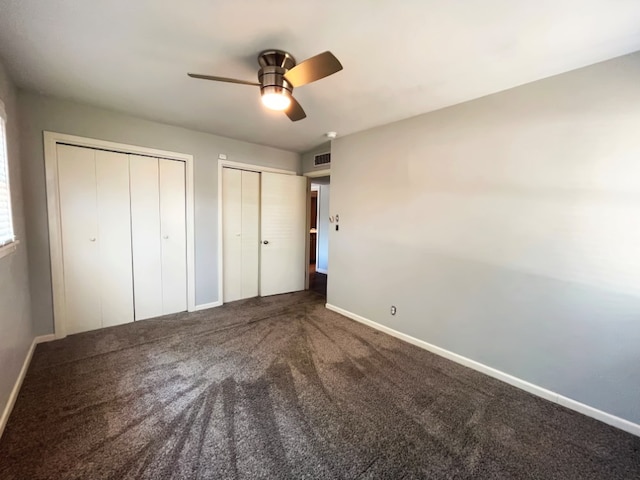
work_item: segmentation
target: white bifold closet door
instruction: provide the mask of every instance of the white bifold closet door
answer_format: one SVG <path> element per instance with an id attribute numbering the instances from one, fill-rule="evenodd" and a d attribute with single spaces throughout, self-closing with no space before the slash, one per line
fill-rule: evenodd
<path id="1" fill-rule="evenodd" d="M 305 286 L 305 277 L 308 273 L 308 266 L 305 260 L 307 220 L 307 177 L 263 172 L 261 180 L 261 233 L 260 274 L 260 295 L 265 296 L 303 290 Z"/>
<path id="2" fill-rule="evenodd" d="M 256 297 L 259 293 L 259 269 L 260 179 L 260 173 L 229 168 L 222 168 L 222 187 L 223 209 L 222 215 L 223 229 L 223 293 L 224 303 L 245 298 Z"/>
<path id="3" fill-rule="evenodd" d="M 131 222 L 132 226 L 133 272 L 135 299 L 135 319 L 139 320 L 183 311 L 187 309 L 186 221 L 185 168 L 184 162 L 134 155 L 130 155 Z"/>
<path id="4" fill-rule="evenodd" d="M 133 303 L 130 199 L 129 194 L 129 167 L 128 156 L 124 154 L 63 145 L 57 145 L 59 190 L 65 291 L 66 329 L 69 334 L 130 322 L 134 320 Z"/>

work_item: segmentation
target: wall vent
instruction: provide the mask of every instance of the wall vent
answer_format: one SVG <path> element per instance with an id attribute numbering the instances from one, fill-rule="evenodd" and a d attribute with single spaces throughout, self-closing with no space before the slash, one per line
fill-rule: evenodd
<path id="1" fill-rule="evenodd" d="M 324 153 L 322 154 L 318 154 L 314 156 L 314 166 L 318 166 L 327 165 L 331 163 L 331 154 L 329 153 Z"/>

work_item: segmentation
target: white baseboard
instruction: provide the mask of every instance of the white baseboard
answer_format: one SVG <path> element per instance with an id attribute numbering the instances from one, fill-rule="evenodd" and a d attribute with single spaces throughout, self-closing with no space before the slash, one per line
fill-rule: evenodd
<path id="1" fill-rule="evenodd" d="M 316 267 L 316 272 L 324 274 L 328 274 L 328 270 L 327 269 L 317 268 Z"/>
<path id="2" fill-rule="evenodd" d="M 222 301 L 215 301 L 217 302 L 213 302 L 206 304 L 196 305 L 192 311 L 199 311 L 217 307 L 222 305 Z"/>
<path id="3" fill-rule="evenodd" d="M 37 336 L 34 340 L 35 344 L 45 343 L 48 342 L 56 340 L 58 338 L 53 334 L 46 334 L 48 335 Z"/>
<path id="4" fill-rule="evenodd" d="M 445 358 L 480 372 L 545 399 L 635 435 L 640 437 L 640 425 L 600 410 L 564 396 L 506 373 L 460 355 L 428 343 L 338 307 L 327 303 L 325 307 L 346 317 L 364 324 Z"/>
<path id="5" fill-rule="evenodd" d="M 37 344 L 55 340 L 55 335 L 51 334 L 52 335 L 46 335 L 35 337 L 32 341 L 25 358 L 23 364 L 10 395 L 0 418 L 0 438 L 2 435 L 14 406 L 24 379 L 31 361 L 35 348 Z"/>

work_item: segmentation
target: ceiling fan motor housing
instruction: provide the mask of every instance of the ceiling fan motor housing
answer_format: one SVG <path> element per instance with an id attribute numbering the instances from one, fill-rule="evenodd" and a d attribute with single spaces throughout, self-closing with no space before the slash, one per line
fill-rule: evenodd
<path id="1" fill-rule="evenodd" d="M 286 72 L 295 66 L 296 62 L 293 56 L 286 52 L 279 50 L 268 50 L 260 53 L 258 57 L 258 61 L 261 67 L 258 73 L 258 78 L 262 95 L 273 93 L 291 96 L 294 87 L 286 80 L 284 76 Z"/>

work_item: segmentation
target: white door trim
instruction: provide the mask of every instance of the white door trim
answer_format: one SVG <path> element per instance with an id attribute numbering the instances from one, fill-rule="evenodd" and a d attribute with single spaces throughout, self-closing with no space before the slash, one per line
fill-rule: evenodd
<path id="1" fill-rule="evenodd" d="M 223 209 L 222 190 L 222 169 L 225 167 L 257 172 L 264 172 L 277 173 L 291 175 L 298 175 L 296 171 L 281 169 L 238 162 L 228 160 L 225 158 L 218 158 L 218 193 L 217 198 L 218 202 L 218 217 L 217 228 L 218 232 L 217 236 L 218 244 L 218 298 L 215 304 L 220 305 L 224 304 L 223 299 L 223 235 L 222 228 L 223 224 L 222 213 Z"/>
<path id="2" fill-rule="evenodd" d="M 312 171 L 303 173 L 302 175 L 311 178 L 328 176 L 332 173 L 330 169 L 321 169 L 323 170 Z"/>
<path id="3" fill-rule="evenodd" d="M 309 188 L 311 188 L 311 183 L 313 178 L 323 177 L 331 175 L 331 168 L 319 170 L 306 172 L 302 174 L 302 175 L 307 177 L 309 182 Z M 318 243 L 316 240 L 316 272 L 327 274 L 328 272 L 321 269 L 319 271 L 317 268 L 318 252 Z M 309 224 L 310 208 L 310 198 L 308 202 L 309 204 L 307 210 L 308 210 L 307 217 L 307 225 Z M 307 274 L 305 285 L 305 289 L 309 290 L 309 279 Z M 310 258 L 309 246 L 308 245 L 306 259 L 307 257 L 307 263 L 309 262 Z M 320 194 L 318 194 L 318 214 L 317 212 L 318 223 L 319 225 L 319 202 Z M 307 244 L 311 243 L 310 242 L 310 234 L 308 231 L 307 236 Z"/>
<path id="4" fill-rule="evenodd" d="M 62 239 L 59 194 L 57 172 L 57 150 L 56 145 L 60 143 L 83 147 L 108 150 L 124 153 L 143 155 L 180 161 L 185 162 L 186 194 L 187 280 L 187 303 L 188 311 L 195 311 L 195 248 L 193 155 L 82 137 L 54 132 L 44 131 L 44 146 L 49 234 L 54 315 L 54 330 L 56 338 L 62 338 L 66 337 L 65 324 L 66 310 L 64 296 L 64 282 L 62 256 Z"/>
<path id="5" fill-rule="evenodd" d="M 330 170 L 325 170 L 318 172 L 320 175 L 310 175 L 306 173 L 302 174 L 308 177 L 309 192 L 308 193 L 309 198 L 308 203 L 307 224 L 310 225 L 310 192 L 316 190 L 318 191 L 317 204 L 317 210 L 316 214 L 317 218 L 316 249 L 316 272 L 324 274 L 328 274 L 328 270 L 319 268 L 317 267 L 319 255 L 319 236 L 320 214 L 320 203 L 321 193 L 320 186 L 322 185 L 312 183 L 314 177 L 319 177 L 330 176 Z M 307 249 L 307 261 L 309 264 L 310 258 L 310 245 Z M 309 279 L 307 275 L 305 289 L 309 290 Z M 307 244 L 310 244 L 310 231 L 307 235 Z"/>

